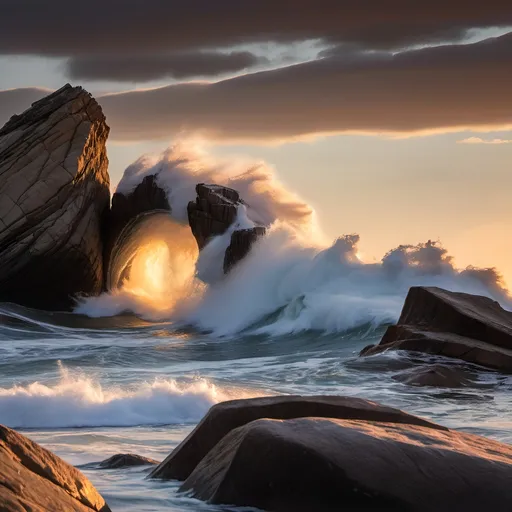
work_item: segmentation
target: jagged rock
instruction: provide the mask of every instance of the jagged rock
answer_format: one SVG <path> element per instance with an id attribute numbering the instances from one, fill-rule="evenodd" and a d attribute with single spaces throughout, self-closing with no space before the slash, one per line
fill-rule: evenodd
<path id="1" fill-rule="evenodd" d="M 366 347 L 360 355 L 373 355 L 389 349 L 415 351 L 455 358 L 508 373 L 512 373 L 512 313 L 505 310 L 495 301 L 486 297 L 448 291 L 439 288 L 412 287 L 408 294 L 397 325 L 389 327 L 378 345 Z"/>
<path id="2" fill-rule="evenodd" d="M 150 478 L 185 480 L 208 452 L 226 435 L 234 429 L 261 418 L 288 419 L 303 417 L 321 417 L 402 423 L 407 423 L 443 429 L 444 428 L 399 410 L 387 407 L 362 399 L 338 396 L 275 396 L 222 402 L 212 407 L 191 434 L 150 474 Z"/>
<path id="3" fill-rule="evenodd" d="M 108 162 L 105 146 L 109 130 L 100 106 L 83 88 L 66 86 L 37 102 L 21 115 L 14 116 L 0 131 L 0 299 L 43 309 L 67 309 L 73 304 L 71 297 L 76 293 L 98 294 L 103 288 L 103 259 L 102 222 L 110 202 Z"/>
<path id="4" fill-rule="evenodd" d="M 194 201 L 189 202 L 187 210 L 190 227 L 200 250 L 204 247 L 210 238 L 225 233 L 237 217 L 237 208 L 241 201 L 238 192 L 229 188 L 216 185 L 209 185 L 202 183 L 196 186 L 197 199 Z"/>
<path id="5" fill-rule="evenodd" d="M 0 425 L 0 511 L 5 512 L 19 512 L 23 511 L 40 512 L 93 512 L 110 512 L 110 509 L 102 497 L 84 475 L 52 453 L 11 429 Z"/>
<path id="6" fill-rule="evenodd" d="M 106 230 L 105 267 L 106 273 L 108 271 L 113 249 L 119 236 L 125 227 L 141 215 L 154 211 L 167 211 L 171 212 L 171 207 L 168 201 L 166 192 L 158 186 L 155 174 L 144 177 L 141 183 L 137 185 L 135 189 L 128 194 L 124 194 L 119 192 L 114 193 Z"/>
<path id="7" fill-rule="evenodd" d="M 117 454 L 99 463 L 98 467 L 102 469 L 116 469 L 128 467 L 140 466 L 155 465 L 159 464 L 159 462 L 150 458 L 149 458 L 134 454 Z"/>
<path id="8" fill-rule="evenodd" d="M 365 511 L 452 512 L 456 510 L 475 512 L 486 510 L 509 512 L 512 502 L 512 446 L 472 435 L 414 425 L 358 420 L 303 418 L 284 421 L 261 419 L 231 431 L 205 456 L 179 490 L 191 492 L 194 497 L 213 503 L 255 507 L 271 512 L 332 512 L 340 510 Z"/>
<path id="9" fill-rule="evenodd" d="M 449 367 L 438 364 L 438 365 L 425 366 L 397 374 L 392 378 L 395 380 L 411 386 L 428 387 L 460 388 L 472 385 L 473 383 L 468 373 L 462 369 L 458 368 Z"/>
<path id="10" fill-rule="evenodd" d="M 257 239 L 266 234 L 266 228 L 258 226 L 250 229 L 237 230 L 232 233 L 230 244 L 226 250 L 223 267 L 225 275 L 240 261 L 248 254 L 253 244 Z"/>

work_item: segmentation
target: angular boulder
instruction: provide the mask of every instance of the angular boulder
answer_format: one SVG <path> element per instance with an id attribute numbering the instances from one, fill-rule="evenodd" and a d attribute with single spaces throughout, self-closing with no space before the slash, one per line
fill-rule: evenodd
<path id="1" fill-rule="evenodd" d="M 150 478 L 185 480 L 208 452 L 226 435 L 234 429 L 261 418 L 288 419 L 312 416 L 317 417 L 367 420 L 420 425 L 440 429 L 445 428 L 408 414 L 400 410 L 380 405 L 373 402 L 357 398 L 338 396 L 275 396 L 228 401 L 214 405 L 203 419 L 184 441 L 158 466 L 151 473 Z"/>
<path id="2" fill-rule="evenodd" d="M 100 106 L 82 87 L 66 86 L 35 103 L 23 114 L 14 116 L 0 131 L 0 300 L 16 302 L 27 306 L 53 310 L 70 308 L 73 304 L 72 296 L 78 293 L 97 294 L 103 290 L 103 258 L 102 223 L 110 204 L 108 164 L 106 145 L 109 130 Z"/>
<path id="3" fill-rule="evenodd" d="M 235 230 L 232 234 L 230 244 L 226 250 L 223 267 L 224 273 L 226 274 L 240 261 L 248 254 L 252 246 L 258 239 L 266 234 L 266 227 L 258 226 L 253 228 L 240 230 Z"/>
<path id="4" fill-rule="evenodd" d="M 470 377 L 469 373 L 459 368 L 452 368 L 438 364 L 421 367 L 397 374 L 392 378 L 395 380 L 411 386 L 426 387 L 434 387 L 457 388 L 465 387 L 474 384 Z"/>
<path id="5" fill-rule="evenodd" d="M 459 359 L 482 366 L 508 373 L 512 373 L 512 313 L 503 309 L 497 302 L 486 297 L 453 292 L 433 287 L 412 287 L 408 294 L 397 325 L 389 327 L 378 345 L 366 347 L 360 355 L 372 355 L 388 350 L 406 350 L 439 355 Z"/>
<path id="6" fill-rule="evenodd" d="M 451 512 L 458 510 L 469 512 L 488 510 L 495 512 L 508 512 L 512 505 L 512 447 L 476 436 L 415 425 L 356 420 L 303 418 L 285 421 L 261 419 L 231 431 L 206 455 L 179 490 L 192 492 L 194 497 L 213 503 L 255 507 L 271 512 L 285 512 L 384 511 Z"/>
<path id="7" fill-rule="evenodd" d="M 94 512 L 110 512 L 110 509 L 102 497 L 84 475 L 52 453 L 11 429 L 0 425 L 0 509 L 4 512 L 19 512 L 23 511 L 40 512 Z"/>
<path id="8" fill-rule="evenodd" d="M 225 233 L 231 225 L 236 220 L 238 205 L 242 204 L 238 192 L 233 189 L 217 185 L 209 185 L 202 183 L 196 186 L 196 190 L 197 196 L 195 201 L 189 202 L 187 210 L 190 227 L 200 250 L 204 247 L 211 238 Z"/>

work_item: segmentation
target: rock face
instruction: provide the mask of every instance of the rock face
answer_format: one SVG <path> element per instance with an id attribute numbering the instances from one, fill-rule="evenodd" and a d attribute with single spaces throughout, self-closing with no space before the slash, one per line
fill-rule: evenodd
<path id="1" fill-rule="evenodd" d="M 145 177 L 130 194 L 124 194 L 117 192 L 113 194 L 111 208 L 108 218 L 106 232 L 105 236 L 106 240 L 105 257 L 105 269 L 108 270 L 113 248 L 121 232 L 128 224 L 141 215 L 153 211 L 167 211 L 171 212 L 171 208 L 164 190 L 158 186 L 156 176 L 152 175 Z"/>
<path id="2" fill-rule="evenodd" d="M 71 296 L 78 293 L 98 294 L 103 288 L 103 257 L 102 222 L 110 202 L 108 162 L 105 146 L 109 130 L 100 107 L 83 88 L 66 86 L 37 102 L 29 110 L 12 118 L 0 131 L 0 300 L 46 309 L 68 309 L 72 304 Z"/>
<path id="3" fill-rule="evenodd" d="M 379 345 L 366 347 L 360 355 L 372 355 L 390 349 L 397 349 L 421 352 L 455 358 L 508 373 L 512 372 L 512 313 L 505 310 L 496 302 L 488 298 L 468 294 L 451 292 L 438 288 L 412 287 L 409 292 L 397 325 L 389 327 Z"/>
<path id="4" fill-rule="evenodd" d="M 201 251 L 212 237 L 224 234 L 236 220 L 238 207 L 244 204 L 237 191 L 223 186 L 215 185 L 197 184 L 196 189 L 197 195 L 196 200 L 188 203 L 188 217 L 190 227 Z M 265 235 L 266 227 L 258 226 L 253 228 L 236 230 L 232 233 L 230 244 L 226 250 L 223 265 L 224 273 L 227 274 L 231 269 L 235 265 L 247 255 L 253 243 L 261 236 Z"/>
<path id="5" fill-rule="evenodd" d="M 340 510 L 361 511 L 397 511 L 440 512 L 492 510 L 498 512 L 508 512 L 512 504 L 512 447 L 471 435 L 414 425 L 372 421 L 310 418 L 282 421 L 263 418 L 231 431 L 206 455 L 179 490 L 192 492 L 195 497 L 214 503 L 256 507 L 271 512 L 332 512 Z"/>
<path id="6" fill-rule="evenodd" d="M 216 185 L 198 184 L 196 188 L 197 197 L 195 201 L 190 202 L 187 209 L 189 222 L 192 232 L 198 244 L 199 250 L 202 250 L 211 237 L 220 235 L 226 232 L 231 225 L 236 219 L 238 205 L 242 204 L 238 192 L 229 188 Z"/>
<path id="7" fill-rule="evenodd" d="M 266 228 L 258 226 L 250 229 L 236 230 L 232 233 L 230 246 L 226 249 L 223 268 L 226 275 L 232 268 L 248 254 L 255 241 L 266 234 Z"/>
<path id="8" fill-rule="evenodd" d="M 4 512 L 19 512 L 23 511 L 40 512 L 94 512 L 110 512 L 110 509 L 101 496 L 83 474 L 47 450 L 14 431 L 6 427 L 0 425 L 0 509 Z"/>
<path id="9" fill-rule="evenodd" d="M 98 467 L 102 469 L 118 469 L 122 468 L 140 466 L 157 465 L 159 462 L 149 458 L 134 454 L 117 454 L 99 463 Z"/>
<path id="10" fill-rule="evenodd" d="M 230 431 L 260 418 L 288 419 L 312 416 L 319 417 L 391 422 L 400 424 L 407 423 L 441 429 L 445 428 L 398 410 L 360 399 L 337 396 L 276 396 L 223 402 L 212 407 L 207 414 L 190 435 L 150 474 L 150 478 L 185 480 L 208 452 Z"/>

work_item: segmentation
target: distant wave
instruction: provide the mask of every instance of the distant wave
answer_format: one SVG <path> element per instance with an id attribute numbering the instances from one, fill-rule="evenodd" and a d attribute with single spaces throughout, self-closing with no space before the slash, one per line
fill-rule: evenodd
<path id="1" fill-rule="evenodd" d="M 512 307 L 511 300 L 498 271 L 493 268 L 481 269 L 470 267 L 460 270 L 454 266 L 453 260 L 440 243 L 429 241 L 415 245 L 402 245 L 389 251 L 379 263 L 364 263 L 358 255 L 359 236 L 355 234 L 345 235 L 329 244 L 316 224 L 314 211 L 276 180 L 270 168 L 262 164 L 243 169 L 243 163 L 230 162 L 230 166 L 178 148 L 169 149 L 160 159 L 142 159 L 127 169 L 119 188 L 128 192 L 147 174 L 157 173 L 157 181 L 167 191 L 176 222 L 185 222 L 187 201 L 195 196 L 194 186 L 199 181 L 215 182 L 239 189 L 248 206 L 239 207 L 239 219 L 245 228 L 253 221 L 263 220 L 270 226 L 268 234 L 257 242 L 247 257 L 224 278 L 220 269 L 225 248 L 229 243 L 229 232 L 214 239 L 203 249 L 195 265 L 195 276 L 208 285 L 198 290 L 197 286 L 181 286 L 178 300 L 171 282 L 168 305 L 156 310 L 148 300 L 140 300 L 124 288 L 107 295 L 82 301 L 76 311 L 91 316 L 109 316 L 128 310 L 149 319 L 162 320 L 162 311 L 167 320 L 180 324 L 191 325 L 219 336 L 233 336 L 241 332 L 276 336 L 310 330 L 329 332 L 343 332 L 364 325 L 375 327 L 396 321 L 409 287 L 419 285 L 434 286 L 492 297 L 506 307 Z M 169 275 L 180 275 L 179 258 L 173 255 Z"/>
<path id="2" fill-rule="evenodd" d="M 61 379 L 53 385 L 36 382 L 23 386 L 14 386 L 10 388 L 0 388 L 0 422 L 13 428 L 56 428 L 79 427 L 123 426 L 174 424 L 198 422 L 211 406 L 218 402 L 233 398 L 251 396 L 248 392 L 230 392 L 221 390 L 206 379 L 202 379 L 186 383 L 170 379 L 160 379 L 153 382 L 140 384 L 135 388 L 108 388 L 93 379 L 83 375 L 71 373 L 61 366 Z"/>

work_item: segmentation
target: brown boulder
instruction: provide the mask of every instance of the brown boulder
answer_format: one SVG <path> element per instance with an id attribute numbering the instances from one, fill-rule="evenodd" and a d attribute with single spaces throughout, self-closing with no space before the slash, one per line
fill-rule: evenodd
<path id="1" fill-rule="evenodd" d="M 397 349 L 421 352 L 455 358 L 486 367 L 512 373 L 512 313 L 505 310 L 495 301 L 485 297 L 447 291 L 439 288 L 412 287 L 409 292 L 397 325 L 389 327 L 378 345 L 366 347 L 360 355 L 373 355 L 389 349 Z"/>
<path id="2" fill-rule="evenodd" d="M 16 432 L 6 427 L 0 425 L 0 509 L 4 512 L 20 512 L 24 511 L 39 512 L 94 512 L 110 512 L 110 509 L 101 496 L 83 474 L 50 452 Z"/>
<path id="3" fill-rule="evenodd" d="M 476 436 L 414 425 L 380 422 L 311 418 L 282 421 L 261 419 L 231 431 L 209 452 L 182 486 L 179 491 L 191 491 L 194 497 L 214 503 L 256 507 L 272 512 L 382 511 L 453 512 L 454 510 L 508 512 L 512 506 L 512 447 Z"/>
<path id="4" fill-rule="evenodd" d="M 99 468 L 104 469 L 117 469 L 129 467 L 141 466 L 156 465 L 160 463 L 153 459 L 134 454 L 116 454 L 105 460 L 101 461 L 98 465 Z"/>
<path id="5" fill-rule="evenodd" d="M 260 418 L 290 419 L 308 416 L 402 423 L 407 423 L 440 429 L 444 428 L 396 409 L 387 407 L 362 399 L 338 396 L 276 396 L 223 402 L 212 407 L 204 418 L 183 442 L 150 474 L 150 478 L 185 480 L 205 455 L 230 431 Z"/>
<path id="6" fill-rule="evenodd" d="M 97 294 L 103 290 L 103 258 L 102 223 L 110 203 L 108 164 L 106 145 L 109 130 L 100 106 L 83 88 L 66 86 L 35 103 L 25 112 L 12 118 L 0 131 L 0 300 L 16 302 L 29 306 L 45 309 L 66 309 L 73 305 L 72 296 L 78 293 Z"/>

